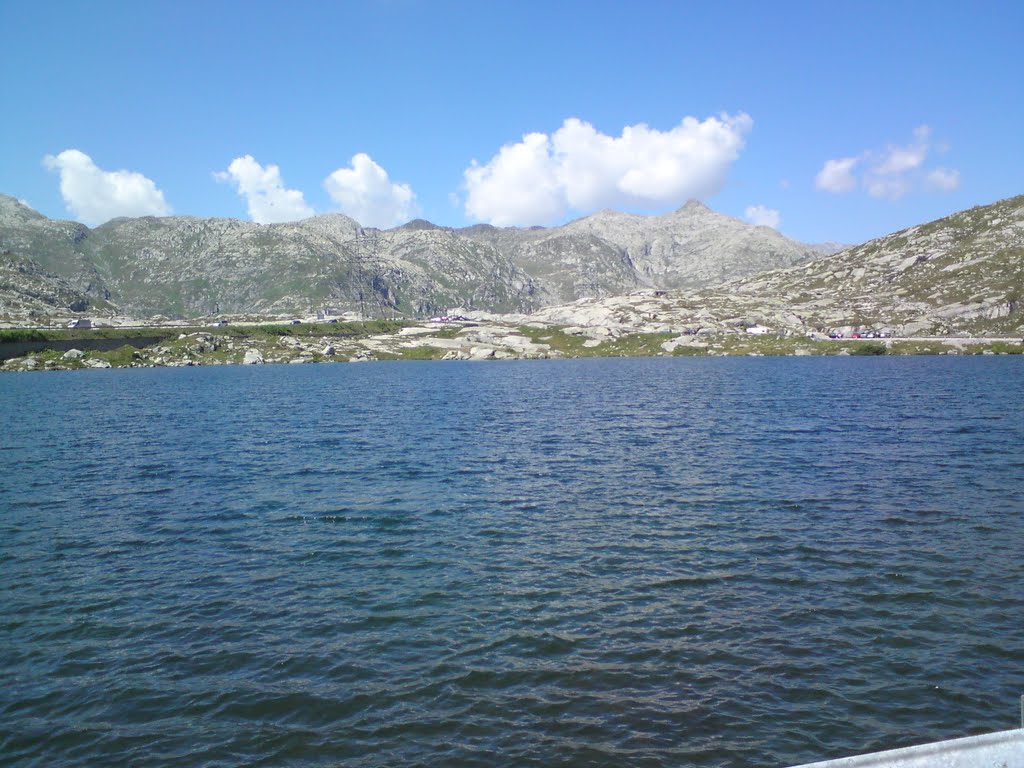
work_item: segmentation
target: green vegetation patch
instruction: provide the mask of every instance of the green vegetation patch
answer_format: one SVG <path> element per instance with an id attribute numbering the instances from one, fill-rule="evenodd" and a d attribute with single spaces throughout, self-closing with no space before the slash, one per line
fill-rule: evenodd
<path id="1" fill-rule="evenodd" d="M 228 326 L 217 329 L 210 329 L 210 332 L 239 337 L 245 337 L 261 335 L 274 336 L 290 336 L 299 337 L 312 336 L 351 337 L 355 338 L 396 332 L 401 328 L 412 324 L 407 320 L 372 320 L 361 322 L 274 324 L 251 326 Z"/>
<path id="2" fill-rule="evenodd" d="M 52 340 L 46 334 L 46 332 L 34 329 L 5 329 L 0 331 L 0 343 L 12 343 L 34 341 L 45 341 Z"/>
<path id="3" fill-rule="evenodd" d="M 887 354 L 888 349 L 884 343 L 862 342 L 851 346 L 849 350 L 851 355 L 864 356 L 878 356 Z"/>
<path id="4" fill-rule="evenodd" d="M 429 346 L 419 346 L 410 348 L 403 349 L 400 354 L 400 359 L 411 360 L 438 360 L 444 356 L 448 351 L 437 347 Z"/>
<path id="5" fill-rule="evenodd" d="M 141 355 L 136 348 L 126 344 L 114 350 L 90 353 L 92 358 L 105 360 L 110 363 L 112 367 L 129 367 L 138 360 Z"/>
<path id="6" fill-rule="evenodd" d="M 456 326 L 454 327 L 446 327 L 430 333 L 429 335 L 435 338 L 448 339 L 454 339 L 465 330 L 464 327 Z"/>
<path id="7" fill-rule="evenodd" d="M 975 354 L 982 354 L 987 350 L 995 354 L 1006 354 L 1017 355 L 1024 354 L 1024 343 L 997 342 L 993 342 L 985 345 L 978 352 L 971 348 L 971 352 Z"/>
<path id="8" fill-rule="evenodd" d="M 596 347 L 586 348 L 589 353 L 606 355 L 628 357 L 635 356 L 654 356 L 667 354 L 661 345 L 673 337 L 672 333 L 642 333 L 624 336 L 604 342 Z"/>
<path id="9" fill-rule="evenodd" d="M 175 338 L 179 335 L 199 331 L 204 329 L 192 327 L 151 327 L 135 328 L 102 327 L 86 329 L 7 329 L 0 331 L 0 342 L 49 341 L 60 341 L 102 339 L 125 339 L 147 337 Z"/>

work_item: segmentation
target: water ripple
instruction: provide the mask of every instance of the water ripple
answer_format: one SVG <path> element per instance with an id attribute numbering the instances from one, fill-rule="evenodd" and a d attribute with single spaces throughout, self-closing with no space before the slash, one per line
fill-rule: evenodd
<path id="1" fill-rule="evenodd" d="M 0 755 L 11 765 L 472 765 L 711 766 L 780 765 L 1013 726 L 1021 678 L 1024 542 L 1024 423 L 1022 362 L 1008 358 L 873 360 L 604 360 L 520 363 L 180 369 L 0 378 L 0 596 L 0 644 Z"/>

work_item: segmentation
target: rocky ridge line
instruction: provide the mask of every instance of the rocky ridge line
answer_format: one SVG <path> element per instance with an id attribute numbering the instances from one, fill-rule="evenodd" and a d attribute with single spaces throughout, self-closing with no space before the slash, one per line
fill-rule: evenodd
<path id="1" fill-rule="evenodd" d="M 818 255 L 813 248 L 788 240 L 773 230 L 752 226 L 710 210 L 695 201 L 665 216 L 636 216 L 605 211 L 556 228 L 496 228 L 483 225 L 454 230 L 419 221 L 384 231 L 365 228 L 343 214 L 330 214 L 288 224 L 261 225 L 236 220 L 183 217 L 118 218 L 92 229 L 70 222 L 51 221 L 7 196 L 0 195 L 0 249 L 37 262 L 44 271 L 57 275 L 83 294 L 116 304 L 125 315 L 141 316 L 195 317 L 228 313 L 303 313 L 322 305 L 374 317 L 431 315 L 457 305 L 493 312 L 524 312 L 585 297 L 617 295 L 644 287 L 663 289 L 699 286 L 807 261 Z"/>

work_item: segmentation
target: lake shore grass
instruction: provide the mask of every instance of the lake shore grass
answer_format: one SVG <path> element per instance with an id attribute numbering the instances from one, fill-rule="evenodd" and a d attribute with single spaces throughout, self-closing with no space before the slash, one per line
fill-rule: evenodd
<path id="1" fill-rule="evenodd" d="M 253 363 L 306 363 L 358 361 L 612 357 L 801 356 L 1013 355 L 1024 353 L 1024 342 L 1001 339 L 817 339 L 806 337 L 738 334 L 718 334 L 681 337 L 666 333 L 636 333 L 598 339 L 567 328 L 522 326 L 503 329 L 508 335 L 481 345 L 475 339 L 473 327 L 414 328 L 411 322 L 382 320 L 358 323 L 263 324 L 192 328 L 82 329 L 0 331 L 0 351 L 31 347 L 0 359 L 0 371 L 14 371 L 141 367 L 172 367 Z M 520 339 L 530 350 L 503 345 L 502 339 Z"/>

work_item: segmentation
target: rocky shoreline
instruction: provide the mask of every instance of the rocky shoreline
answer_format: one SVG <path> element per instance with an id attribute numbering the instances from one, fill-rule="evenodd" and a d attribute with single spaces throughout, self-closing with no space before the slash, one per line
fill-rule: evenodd
<path id="1" fill-rule="evenodd" d="M 311 326 L 287 333 L 279 326 L 256 326 L 247 330 L 202 329 L 139 348 L 126 343 L 115 349 L 85 349 L 85 344 L 65 350 L 51 349 L 15 357 L 4 362 L 0 370 L 10 372 L 228 365 L 299 364 L 399 360 L 478 361 L 640 356 L 771 356 L 969 354 L 1024 354 L 1024 340 L 1017 338 L 928 338 L 830 339 L 822 333 L 749 333 L 750 326 L 721 329 L 648 323 L 639 327 L 628 323 L 566 325 L 533 317 L 505 316 L 502 323 L 493 318 L 478 318 L 467 322 L 403 324 L 385 333 L 331 334 L 329 325 Z"/>

